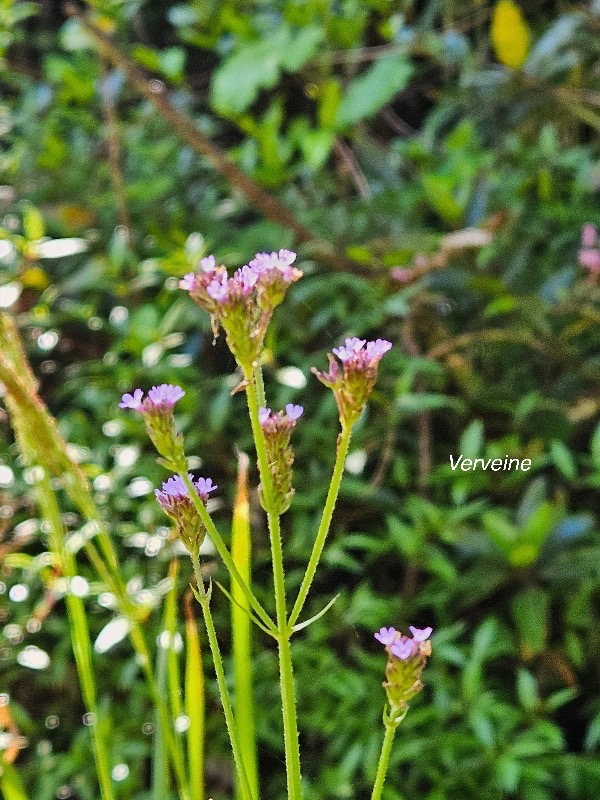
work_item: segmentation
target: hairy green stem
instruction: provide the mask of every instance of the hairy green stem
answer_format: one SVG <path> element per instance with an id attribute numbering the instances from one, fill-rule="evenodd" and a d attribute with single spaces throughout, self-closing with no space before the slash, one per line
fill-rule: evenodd
<path id="1" fill-rule="evenodd" d="M 288 628 L 291 631 L 301 612 L 307 597 L 318 566 L 329 530 L 343 474 L 343 470 L 349 447 L 352 429 L 351 427 L 343 427 L 338 439 L 335 465 L 320 523 L 307 567 L 292 611 L 289 619 Z"/>
<path id="2" fill-rule="evenodd" d="M 264 500 L 267 510 L 273 566 L 280 674 L 280 686 L 282 705 L 288 800 L 302 800 L 302 787 L 295 690 L 289 633 L 287 623 L 287 615 L 284 568 L 279 515 L 273 511 L 273 487 L 264 437 L 259 418 L 259 402 L 257 382 L 262 385 L 260 379 L 248 381 L 247 398 L 253 435 L 255 443 Z M 260 372 L 257 368 L 256 375 Z"/>
<path id="3" fill-rule="evenodd" d="M 380 800 L 385 780 L 389 765 L 391 750 L 395 734 L 398 724 L 386 724 L 385 729 L 385 733 L 377 769 L 376 777 L 371 797 L 371 800 Z"/>
<path id="4" fill-rule="evenodd" d="M 179 471 L 178 474 L 185 484 L 191 499 L 209 536 L 213 542 L 218 553 L 233 578 L 238 584 L 251 606 L 272 634 L 276 636 L 277 630 L 272 620 L 241 576 L 233 559 L 206 508 L 193 485 L 186 471 Z"/>
<path id="5" fill-rule="evenodd" d="M 208 596 L 204 588 L 203 576 L 201 574 L 198 549 L 190 554 L 197 584 L 197 598 L 200 603 L 207 632 L 215 669 L 221 702 L 224 711 L 227 728 L 232 748 L 236 768 L 242 793 L 244 800 L 254 800 L 244 765 L 240 744 L 225 675 L 222 659 L 210 608 Z"/>

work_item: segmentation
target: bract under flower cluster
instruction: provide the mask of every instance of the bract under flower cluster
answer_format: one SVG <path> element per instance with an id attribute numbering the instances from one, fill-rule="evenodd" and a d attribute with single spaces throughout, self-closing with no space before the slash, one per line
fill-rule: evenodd
<path id="1" fill-rule="evenodd" d="M 187 486 L 179 475 L 175 475 L 162 484 L 161 490 L 156 489 L 155 494 L 158 501 L 165 512 L 175 523 L 178 535 L 190 553 L 197 552 L 207 532 L 189 494 Z M 209 493 L 217 489 L 210 478 L 200 478 L 196 480 L 188 473 L 190 480 L 202 502 L 206 503 Z"/>
<path id="2" fill-rule="evenodd" d="M 189 273 L 180 281 L 180 288 L 188 291 L 193 300 L 211 314 L 215 336 L 220 325 L 224 328 L 229 347 L 248 378 L 261 353 L 267 328 L 274 308 L 281 303 L 290 284 L 302 277 L 302 271 L 292 266 L 297 254 L 281 248 L 278 252 L 256 254 L 255 258 L 229 276 L 225 267 L 217 265 L 213 255 L 200 261 L 201 272 Z"/>
<path id="3" fill-rule="evenodd" d="M 131 393 L 125 393 L 122 397 L 119 407 L 123 409 L 132 409 L 143 416 L 147 431 L 157 451 L 175 468 L 183 460 L 183 442 L 181 437 L 176 433 L 173 416 L 173 409 L 176 402 L 184 396 L 185 392 L 178 385 L 163 384 L 150 388 L 145 398 L 142 390 L 137 388 Z"/>
<path id="4" fill-rule="evenodd" d="M 279 514 L 283 513 L 289 508 L 294 492 L 292 485 L 292 468 L 294 457 L 290 444 L 291 433 L 303 412 L 303 407 L 299 405 L 287 404 L 284 411 L 274 413 L 268 408 L 259 408 L 259 420 L 264 434 L 268 460 L 272 478 L 273 494 L 274 511 Z M 265 504 L 261 491 L 261 499 L 264 508 Z"/>
<path id="5" fill-rule="evenodd" d="M 351 426 L 359 418 L 376 381 L 379 362 L 383 356 L 393 345 L 388 341 L 381 339 L 367 341 L 355 337 L 346 339 L 343 346 L 333 349 L 333 354 L 329 354 L 329 371 L 321 372 L 313 368 L 313 372 L 322 383 L 333 390 L 336 400 L 342 425 Z M 341 370 L 335 355 L 343 365 Z"/>
<path id="6" fill-rule="evenodd" d="M 388 662 L 386 666 L 386 674 L 387 680 L 383 683 L 393 715 L 403 714 L 407 709 L 409 701 L 422 689 L 421 674 L 431 653 L 431 643 L 429 639 L 432 633 L 432 627 L 421 629 L 410 626 L 412 637 L 408 637 L 392 627 L 388 628 L 381 628 L 379 632 L 374 634 L 376 639 L 384 645 L 388 656 Z"/>

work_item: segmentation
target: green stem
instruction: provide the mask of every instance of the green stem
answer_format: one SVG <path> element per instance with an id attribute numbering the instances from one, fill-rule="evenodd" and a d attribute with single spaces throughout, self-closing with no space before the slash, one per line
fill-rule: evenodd
<path id="1" fill-rule="evenodd" d="M 259 402 L 257 387 L 255 381 L 250 381 L 246 391 L 252 429 L 256 449 L 264 501 L 267 509 L 271 548 L 272 554 L 279 652 L 280 684 L 282 707 L 288 800 L 302 800 L 302 787 L 295 690 L 289 633 L 287 623 L 287 615 L 284 568 L 279 515 L 273 511 L 273 492 L 271 476 L 263 433 L 258 416 Z"/>
<path id="2" fill-rule="evenodd" d="M 83 601 L 68 591 L 66 598 L 66 603 L 72 646 L 83 698 L 87 711 L 94 715 L 94 720 L 91 726 L 92 747 L 102 800 L 114 800 L 114 796 L 110 768 L 110 759 L 106 742 L 104 738 L 104 729 L 99 720 L 89 632 Z M 75 558 L 65 547 L 64 531 L 59 507 L 49 478 L 45 470 L 44 475 L 38 487 L 39 504 L 43 515 L 49 523 L 52 548 L 55 552 L 64 575 L 68 578 L 73 578 L 77 573 Z"/>
<path id="3" fill-rule="evenodd" d="M 185 484 L 189 494 L 201 520 L 230 574 L 237 582 L 251 606 L 273 635 L 278 634 L 273 622 L 242 577 L 232 557 L 207 510 L 192 483 L 186 471 L 179 471 L 178 474 Z"/>
<path id="4" fill-rule="evenodd" d="M 398 726 L 399 722 L 384 721 L 385 727 L 385 733 L 378 765 L 376 777 L 371 797 L 371 800 L 380 800 L 382 793 L 384 783 L 389 765 L 390 755 L 395 733 Z"/>
<path id="5" fill-rule="evenodd" d="M 290 631 L 298 619 L 307 597 L 319 563 L 330 526 L 343 474 L 344 465 L 348 452 L 352 430 L 352 427 L 343 427 L 337 443 L 336 459 L 334 469 L 321 519 L 309 561 L 287 626 Z"/>
<path id="6" fill-rule="evenodd" d="M 215 669 L 221 702 L 223 707 L 228 732 L 232 748 L 236 769 L 244 800 L 254 800 L 244 765 L 227 684 L 218 642 L 209 604 L 209 598 L 204 588 L 203 577 L 200 570 L 199 553 L 196 549 L 191 555 L 193 567 L 198 589 L 197 598 L 201 606 Z"/>
<path id="7" fill-rule="evenodd" d="M 266 399 L 263 376 L 262 369 L 261 365 L 259 363 L 257 367 L 256 367 L 253 375 L 256 387 L 258 402 L 260 407 L 266 407 Z"/>
<path id="8" fill-rule="evenodd" d="M 290 635 L 287 629 L 287 615 L 282 548 L 281 544 L 280 523 L 278 514 L 269 513 L 268 518 L 272 552 L 277 622 L 279 630 L 279 653 L 280 685 L 284 731 L 288 800 L 302 800 L 301 770 L 296 707 L 296 700 L 290 642 Z"/>

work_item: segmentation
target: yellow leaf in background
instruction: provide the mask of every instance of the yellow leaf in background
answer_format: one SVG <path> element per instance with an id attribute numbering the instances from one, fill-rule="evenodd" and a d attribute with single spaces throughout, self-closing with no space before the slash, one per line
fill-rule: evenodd
<path id="1" fill-rule="evenodd" d="M 57 207 L 56 212 L 59 219 L 69 230 L 69 232 L 78 232 L 94 224 L 95 220 L 95 216 L 93 212 L 83 207 L 72 204 L 62 204 Z"/>
<path id="2" fill-rule="evenodd" d="M 524 63 L 528 55 L 530 42 L 530 33 L 520 8 L 513 0 L 498 0 L 494 9 L 491 30 L 491 40 L 498 60 L 512 69 L 519 69 Z"/>

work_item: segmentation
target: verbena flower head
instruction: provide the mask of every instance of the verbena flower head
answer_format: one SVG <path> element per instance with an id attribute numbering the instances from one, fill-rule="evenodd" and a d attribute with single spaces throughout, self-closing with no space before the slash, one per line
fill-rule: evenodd
<path id="1" fill-rule="evenodd" d="M 178 535 L 188 550 L 192 552 L 199 548 L 206 533 L 205 528 L 189 494 L 187 486 L 179 475 L 174 475 L 162 484 L 161 490 L 156 489 L 155 494 L 158 501 L 165 512 L 175 523 Z M 196 480 L 188 473 L 190 479 L 195 490 L 204 504 L 208 500 L 209 493 L 219 488 L 212 483 L 211 478 L 200 478 Z"/>
<path id="2" fill-rule="evenodd" d="M 581 240 L 582 247 L 579 251 L 578 256 L 579 264 L 589 271 L 590 275 L 596 277 L 600 272 L 600 250 L 596 226 L 588 222 L 582 229 Z"/>
<path id="3" fill-rule="evenodd" d="M 292 468 L 294 457 L 290 444 L 291 433 L 303 412 L 303 406 L 291 404 L 286 404 L 285 411 L 274 412 L 269 408 L 259 408 L 259 420 L 264 434 L 268 460 L 271 473 L 275 506 L 277 513 L 282 514 L 289 508 L 294 492 L 292 485 Z M 264 498 L 261 492 L 261 500 L 265 507 Z"/>
<path id="4" fill-rule="evenodd" d="M 261 353 L 267 328 L 274 308 L 281 303 L 290 284 L 302 277 L 302 271 L 292 266 L 296 253 L 283 249 L 272 253 L 257 253 L 255 258 L 229 276 L 224 266 L 217 266 L 214 256 L 205 257 L 200 263 L 201 271 L 197 273 L 188 273 L 180 282 L 180 288 L 186 290 L 195 301 L 211 315 L 215 336 L 220 324 L 225 331 L 228 344 L 245 375 L 249 376 Z"/>
<path id="5" fill-rule="evenodd" d="M 370 341 L 353 337 L 345 340 L 344 345 L 333 350 L 328 356 L 330 369 L 326 372 L 321 372 L 313 367 L 312 371 L 321 382 L 333 390 L 338 407 L 341 422 L 343 426 L 351 426 L 359 417 L 372 390 L 377 377 L 379 361 L 392 346 L 389 341 L 382 339 Z M 342 365 L 342 370 L 334 355 L 338 358 Z"/>
<path id="6" fill-rule="evenodd" d="M 137 388 L 132 394 L 126 393 L 122 397 L 119 407 L 125 409 L 132 409 L 140 413 L 151 413 L 165 409 L 172 409 L 176 402 L 186 394 L 179 386 L 168 384 L 161 384 L 150 389 L 145 400 L 142 389 Z"/>
<path id="7" fill-rule="evenodd" d="M 421 629 L 410 626 L 411 637 L 405 635 L 393 628 L 383 628 L 378 632 L 374 634 L 375 638 L 384 645 L 388 656 L 388 661 L 386 667 L 386 680 L 383 684 L 386 692 L 392 715 L 396 717 L 406 712 L 409 702 L 422 688 L 421 676 L 427 660 L 431 653 L 431 643 L 429 639 L 432 633 L 432 627 Z"/>
<path id="8" fill-rule="evenodd" d="M 138 388 L 131 393 L 125 393 L 122 397 L 119 407 L 123 409 L 132 409 L 143 416 L 148 434 L 160 455 L 164 457 L 174 469 L 183 461 L 183 444 L 180 436 L 176 434 L 173 415 L 173 409 L 177 401 L 186 394 L 180 386 L 169 384 L 161 384 L 150 389 L 145 398 L 143 391 Z"/>

